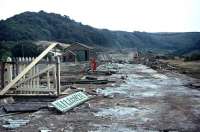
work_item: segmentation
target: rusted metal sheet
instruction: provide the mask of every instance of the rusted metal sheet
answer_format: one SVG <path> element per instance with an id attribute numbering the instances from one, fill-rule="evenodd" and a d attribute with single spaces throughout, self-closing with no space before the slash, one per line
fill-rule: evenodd
<path id="1" fill-rule="evenodd" d="M 57 100 L 53 102 L 52 103 L 53 106 L 58 110 L 62 112 L 65 112 L 84 102 L 88 100 L 89 98 L 87 95 L 82 92 L 78 92 L 74 93 L 70 95 L 63 98 Z"/>

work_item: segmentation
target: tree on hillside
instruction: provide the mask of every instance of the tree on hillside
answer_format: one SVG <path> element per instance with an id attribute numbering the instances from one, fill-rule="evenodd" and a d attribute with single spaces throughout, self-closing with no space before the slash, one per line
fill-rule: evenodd
<path id="1" fill-rule="evenodd" d="M 39 55 L 39 53 L 40 53 L 38 48 L 37 45 L 36 45 L 31 42 L 21 42 L 17 44 L 11 49 L 11 50 L 13 57 L 34 57 Z"/>

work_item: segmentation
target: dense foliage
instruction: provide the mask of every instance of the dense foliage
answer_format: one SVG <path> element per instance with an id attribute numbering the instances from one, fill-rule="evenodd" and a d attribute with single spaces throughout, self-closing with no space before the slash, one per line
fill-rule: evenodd
<path id="1" fill-rule="evenodd" d="M 11 48 L 17 44 L 17 42 L 22 41 L 33 40 L 31 41 L 40 40 L 46 40 L 63 42 L 68 43 L 75 42 L 79 42 L 84 43 L 90 45 L 97 45 L 103 47 L 110 47 L 119 48 L 123 47 L 130 48 L 135 48 L 148 50 L 167 51 L 174 51 L 181 54 L 180 51 L 186 50 L 195 46 L 200 39 L 200 32 L 176 33 L 157 33 L 135 32 L 111 31 L 110 30 L 93 28 L 93 27 L 76 22 L 67 16 L 62 16 L 58 14 L 51 13 L 47 13 L 43 11 L 37 12 L 39 13 L 33 12 L 25 12 L 10 18 L 6 20 L 0 20 L 0 41 L 1 45 L 0 50 L 1 50 L 0 54 L 9 55 L 11 54 Z M 21 51 L 19 44 L 17 49 L 17 47 L 13 48 L 15 49 Z M 13 55 L 17 55 L 16 54 L 12 49 Z M 26 43 L 25 46 L 33 43 Z M 11 45 L 11 41 L 16 44 Z"/>
<path id="2" fill-rule="evenodd" d="M 185 61 L 193 61 L 200 60 L 200 53 L 194 53 L 189 56 L 186 56 L 185 59 Z"/>
<path id="3" fill-rule="evenodd" d="M 29 41 L 24 41 L 22 42 L 21 42 L 17 44 L 14 46 L 13 47 L 11 50 L 12 55 L 15 57 L 33 57 L 38 56 L 40 52 L 38 46 L 37 46 L 33 43 Z"/>
<path id="4" fill-rule="evenodd" d="M 11 56 L 14 57 L 33 57 L 38 56 L 41 51 L 41 49 L 31 41 L 25 40 L 23 41 L 16 41 L 18 42 L 12 41 L 6 41 L 6 42 L 4 41 L 0 42 L 0 60 L 6 60 L 6 58 Z"/>

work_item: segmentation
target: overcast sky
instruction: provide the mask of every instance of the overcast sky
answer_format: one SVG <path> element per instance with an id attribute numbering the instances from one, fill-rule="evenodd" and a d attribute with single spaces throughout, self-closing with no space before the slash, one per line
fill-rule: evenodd
<path id="1" fill-rule="evenodd" d="M 105 28 L 113 30 L 136 31 L 159 32 L 177 32 L 200 31 L 200 0 L 0 0 L 0 19 L 5 19 L 19 13 L 27 11 L 38 11 L 43 10 L 47 12 L 52 12 L 70 16 L 73 19 L 84 24 L 90 25 L 94 27 L 101 28 Z"/>

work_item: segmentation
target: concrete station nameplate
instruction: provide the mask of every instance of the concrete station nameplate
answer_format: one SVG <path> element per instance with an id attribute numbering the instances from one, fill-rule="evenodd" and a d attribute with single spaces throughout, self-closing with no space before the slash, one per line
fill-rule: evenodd
<path id="1" fill-rule="evenodd" d="M 53 106 L 58 110 L 62 112 L 65 112 L 82 103 L 88 100 L 90 98 L 82 92 L 77 92 L 75 93 L 74 93 L 70 95 L 63 98 L 57 100 L 53 102 L 52 103 Z"/>

